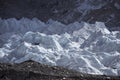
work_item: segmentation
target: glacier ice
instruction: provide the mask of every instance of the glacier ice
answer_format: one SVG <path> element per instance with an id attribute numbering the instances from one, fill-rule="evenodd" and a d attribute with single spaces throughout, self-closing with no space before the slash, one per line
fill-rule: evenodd
<path id="1" fill-rule="evenodd" d="M 94 23 L 96 24 L 91 24 L 83 22 L 82 23 L 76 22 L 72 23 L 68 25 L 63 24 L 57 21 L 51 20 L 45 23 L 35 18 L 30 20 L 31 19 L 24 18 L 17 20 L 13 18 L 9 18 L 11 19 L 0 19 L 0 62 L 7 63 L 20 63 L 27 60 L 33 60 L 39 62 L 43 64 L 46 64 L 54 66 L 62 66 L 67 68 L 72 69 L 85 73 L 93 74 L 110 75 L 120 75 L 120 32 L 118 31 L 109 31 L 104 24 L 105 23 L 99 22 Z"/>

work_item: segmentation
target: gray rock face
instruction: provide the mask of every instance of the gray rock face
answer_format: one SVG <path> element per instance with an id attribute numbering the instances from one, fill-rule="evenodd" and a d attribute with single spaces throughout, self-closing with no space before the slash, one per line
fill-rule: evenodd
<path id="1" fill-rule="evenodd" d="M 5 18 L 9 18 L 14 17 L 18 18 L 25 17 L 31 18 L 36 17 L 40 19 L 40 20 L 44 20 L 45 21 L 49 19 L 50 18 L 52 18 L 63 15 L 64 14 L 68 11 L 66 10 L 69 10 L 73 8 L 74 8 L 75 4 L 75 1 L 73 0 L 15 0 L 17 1 L 13 0 L 0 0 L 0 17 Z"/>
<path id="2" fill-rule="evenodd" d="M 0 80 L 119 80 L 120 78 L 120 77 L 107 76 L 103 75 L 99 76 L 100 75 L 92 75 L 79 73 L 74 71 L 59 67 L 53 67 L 45 65 L 43 65 L 33 61 L 26 61 L 26 62 L 19 64 L 6 64 L 0 63 Z"/>
<path id="3" fill-rule="evenodd" d="M 12 18 L 14 17 L 19 19 L 23 17 L 33 18 L 36 17 L 43 21 L 46 21 L 52 18 L 52 19 L 60 21 L 67 24 L 76 21 L 83 21 L 93 23 L 96 21 L 100 21 L 105 22 L 107 26 L 112 26 L 110 27 L 116 26 L 120 26 L 120 0 L 49 0 L 51 1 L 47 0 L 0 0 L 0 17 L 3 18 Z"/>

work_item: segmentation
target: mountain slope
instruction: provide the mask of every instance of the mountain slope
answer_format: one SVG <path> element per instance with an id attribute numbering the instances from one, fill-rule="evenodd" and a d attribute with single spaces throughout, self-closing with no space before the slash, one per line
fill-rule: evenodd
<path id="1" fill-rule="evenodd" d="M 119 80 L 120 78 L 120 77 L 106 76 L 91 75 L 79 73 L 74 71 L 59 67 L 53 67 L 45 65 L 32 61 L 27 61 L 25 62 L 24 62 L 20 64 L 6 64 L 0 63 L 0 80 Z"/>
<path id="2" fill-rule="evenodd" d="M 79 21 L 83 21 L 93 23 L 96 21 L 100 21 L 105 22 L 107 26 L 112 27 L 119 27 L 120 25 L 120 0 L 50 0 L 52 1 L 46 0 L 15 0 L 17 1 L 11 0 L 0 0 L 0 17 L 3 18 L 17 18 L 19 19 L 23 17 L 32 18 L 36 17 L 43 21 L 46 21 L 52 18 L 53 19 L 59 21 L 60 21 L 67 24 L 72 22 Z"/>

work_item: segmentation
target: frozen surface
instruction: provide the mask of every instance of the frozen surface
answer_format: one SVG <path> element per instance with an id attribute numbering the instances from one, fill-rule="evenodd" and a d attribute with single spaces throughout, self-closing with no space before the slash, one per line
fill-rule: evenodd
<path id="1" fill-rule="evenodd" d="M 105 27 L 104 23 L 100 22 L 96 22 L 95 24 L 81 23 L 76 22 L 68 25 L 65 25 L 61 23 L 56 21 L 50 20 L 46 23 L 39 21 L 41 20 L 35 19 L 30 20 L 26 18 L 25 18 L 18 20 L 17 20 L 13 18 L 5 20 L 0 19 L 0 62 L 19 63 L 20 63 L 27 60 L 32 60 L 45 64 L 56 66 L 61 66 L 66 67 L 70 69 L 74 69 L 81 72 L 86 73 L 95 74 L 116 75 L 120 75 L 120 32 L 118 31 L 111 32 Z"/>
<path id="2" fill-rule="evenodd" d="M 107 1 L 103 0 L 77 0 L 78 2 L 78 4 L 75 4 L 78 6 L 77 10 L 79 10 L 81 12 L 89 11 L 92 10 L 99 9 L 105 5 Z M 119 6 L 117 4 L 114 5 Z"/>

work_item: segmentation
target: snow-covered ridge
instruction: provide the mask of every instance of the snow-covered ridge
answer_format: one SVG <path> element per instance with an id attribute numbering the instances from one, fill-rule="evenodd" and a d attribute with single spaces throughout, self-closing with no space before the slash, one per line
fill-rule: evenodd
<path id="1" fill-rule="evenodd" d="M 116 75 L 120 75 L 120 32 L 118 31 L 111 32 L 105 27 L 104 23 L 100 22 L 96 22 L 95 24 L 81 23 L 76 22 L 68 25 L 65 25 L 61 23 L 56 21 L 50 20 L 46 23 L 39 21 L 41 20 L 35 19 L 30 20 L 26 18 L 25 18 L 18 20 L 11 18 L 12 19 L 2 20 L 1 18 L 0 23 L 0 62 L 20 63 L 27 60 L 32 60 L 45 64 L 47 64 L 55 66 L 61 66 L 66 67 L 70 69 L 74 69 L 81 72 L 86 73 L 95 74 Z"/>

